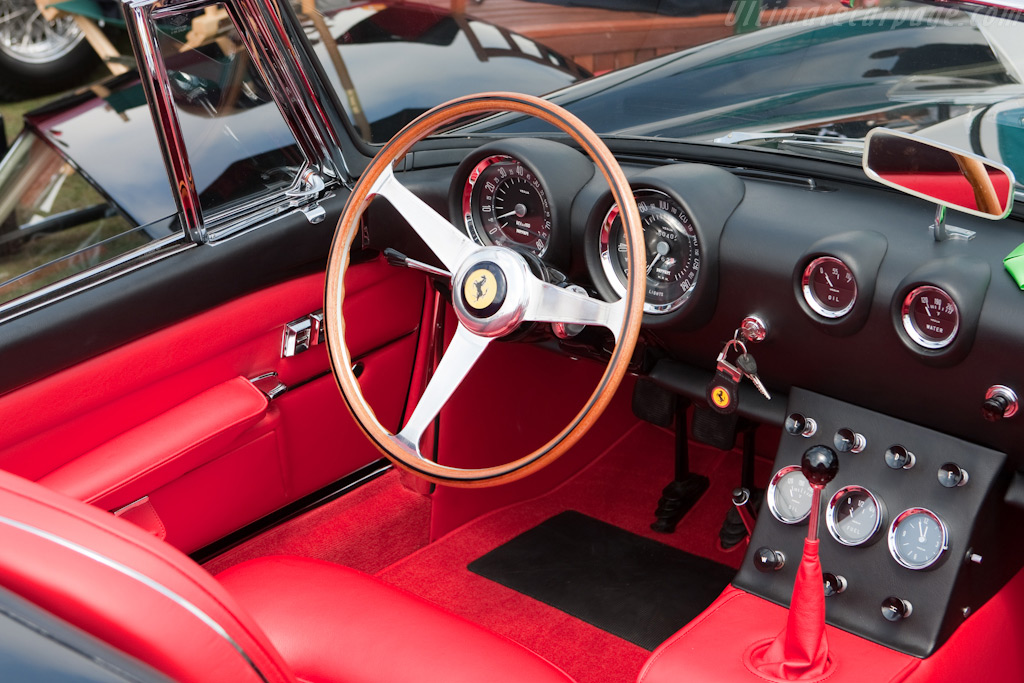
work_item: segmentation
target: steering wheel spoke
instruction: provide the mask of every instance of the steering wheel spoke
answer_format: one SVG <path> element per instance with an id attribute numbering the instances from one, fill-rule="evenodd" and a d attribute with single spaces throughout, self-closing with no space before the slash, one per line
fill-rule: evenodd
<path id="1" fill-rule="evenodd" d="M 387 165 L 371 188 L 369 195 L 380 195 L 390 202 L 450 272 L 454 272 L 460 263 L 479 248 L 472 241 L 426 203 L 398 181 L 391 166 Z"/>
<path id="2" fill-rule="evenodd" d="M 492 339 L 475 335 L 460 323 L 446 351 L 405 426 L 394 438 L 402 447 L 416 456 L 421 457 L 419 443 L 423 433 L 451 397 Z"/>
<path id="3" fill-rule="evenodd" d="M 529 304 L 525 312 L 525 320 L 543 322 L 590 325 L 600 325 L 610 330 L 618 342 L 626 310 L 624 299 L 608 303 L 531 277 L 530 284 Z"/>

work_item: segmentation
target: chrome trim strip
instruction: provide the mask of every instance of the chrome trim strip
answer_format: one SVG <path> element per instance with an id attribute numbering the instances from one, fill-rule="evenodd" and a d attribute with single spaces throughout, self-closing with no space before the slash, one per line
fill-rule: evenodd
<path id="1" fill-rule="evenodd" d="M 58 545 L 93 560 L 130 578 L 159 593 L 190 613 L 233 647 L 264 683 L 269 683 L 268 679 L 244 650 L 219 623 L 186 599 L 166 587 L 134 569 L 83 546 L 41 529 L 0 515 L 0 522 Z"/>
<path id="2" fill-rule="evenodd" d="M 142 246 L 89 269 L 80 272 L 0 305 L 0 324 L 111 280 L 194 247 L 195 243 L 187 242 L 182 234 L 174 234 Z"/>
<path id="3" fill-rule="evenodd" d="M 139 76 L 147 98 L 157 131 L 157 136 L 169 179 L 173 188 L 172 192 L 186 232 L 191 240 L 198 244 L 205 243 L 208 239 L 203 221 L 200 203 L 185 143 L 173 103 L 173 97 L 167 73 L 151 23 L 155 0 L 136 2 L 132 0 L 123 0 L 127 28 L 139 67 Z"/>

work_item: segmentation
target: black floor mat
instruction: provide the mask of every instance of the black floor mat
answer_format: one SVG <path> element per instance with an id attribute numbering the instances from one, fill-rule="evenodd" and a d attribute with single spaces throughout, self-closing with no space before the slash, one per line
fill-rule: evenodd
<path id="1" fill-rule="evenodd" d="M 705 609 L 730 582 L 736 572 L 731 568 L 637 535 L 574 511 L 567 511 L 557 515 L 470 563 L 470 571 L 534 598 L 651 651 Z"/>

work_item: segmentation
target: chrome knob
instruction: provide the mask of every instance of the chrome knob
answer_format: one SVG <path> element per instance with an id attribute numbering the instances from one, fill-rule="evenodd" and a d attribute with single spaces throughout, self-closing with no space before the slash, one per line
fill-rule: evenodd
<path id="1" fill-rule="evenodd" d="M 914 454 L 901 445 L 896 444 L 889 447 L 884 454 L 886 465 L 892 469 L 904 469 L 909 470 L 915 465 L 916 461 Z"/>
<path id="2" fill-rule="evenodd" d="M 967 471 L 954 463 L 950 462 L 940 466 L 937 474 L 939 483 L 943 486 L 949 488 L 953 488 L 963 486 L 968 483 L 969 476 Z"/>
<path id="3" fill-rule="evenodd" d="M 887 621 L 896 622 L 906 618 L 910 616 L 913 609 L 912 605 L 909 601 L 893 596 L 889 596 L 882 602 L 881 609 L 882 615 Z"/>
<path id="4" fill-rule="evenodd" d="M 840 594 L 846 590 L 848 583 L 845 577 L 826 572 L 822 574 L 825 598 Z"/>
<path id="5" fill-rule="evenodd" d="M 785 565 L 785 555 L 781 552 L 768 547 L 761 547 L 754 553 L 753 560 L 755 567 L 760 571 L 766 573 L 781 570 Z"/>
<path id="6" fill-rule="evenodd" d="M 987 389 L 982 406 L 982 413 L 985 420 L 995 422 L 1001 419 L 1012 417 L 1018 410 L 1018 399 L 1016 393 L 1009 387 L 1002 385 L 993 385 Z"/>
<path id="7" fill-rule="evenodd" d="M 867 444 L 866 439 L 863 435 L 847 428 L 841 428 L 836 433 L 833 440 L 834 445 L 837 450 L 841 452 L 859 453 L 863 451 Z"/>
<path id="8" fill-rule="evenodd" d="M 813 418 L 807 417 L 799 413 L 792 413 L 786 418 L 785 425 L 785 429 L 789 434 L 806 438 L 814 435 L 817 431 L 817 423 Z"/>

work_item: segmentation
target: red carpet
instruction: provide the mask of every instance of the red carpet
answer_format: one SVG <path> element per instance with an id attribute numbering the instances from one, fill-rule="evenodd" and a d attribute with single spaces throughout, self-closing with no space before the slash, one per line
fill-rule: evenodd
<path id="1" fill-rule="evenodd" d="M 288 522 L 212 560 L 205 567 L 213 574 L 252 557 L 275 554 L 287 554 L 318 558 L 357 568 L 419 595 L 525 645 L 567 671 L 581 683 L 632 683 L 650 652 L 526 596 L 469 572 L 468 563 L 563 510 L 576 510 L 632 532 L 733 567 L 741 563 L 746 544 L 726 553 L 718 547 L 717 532 L 730 504 L 730 491 L 739 484 L 741 455 L 736 451 L 726 453 L 691 443 L 691 468 L 710 477 L 712 485 L 673 535 L 656 534 L 649 528 L 660 491 L 673 475 L 674 433 L 643 423 L 635 423 L 588 466 L 559 487 L 539 497 L 496 510 L 458 528 L 429 545 L 430 500 L 403 487 L 395 470 L 339 499 Z M 772 453 L 777 434 L 766 433 L 758 452 Z M 758 481 L 767 479 L 769 461 L 758 460 Z"/>
<path id="2" fill-rule="evenodd" d="M 368 573 L 374 573 L 426 545 L 428 541 L 430 516 L 430 499 L 402 487 L 397 470 L 393 470 L 338 499 L 293 519 L 215 558 L 203 566 L 214 574 L 254 557 L 283 554 L 322 559 L 355 568 Z"/>
<path id="3" fill-rule="evenodd" d="M 573 509 L 633 532 L 737 568 L 746 546 L 727 553 L 718 548 L 717 531 L 730 505 L 730 490 L 739 484 L 740 454 L 696 446 L 691 448 L 691 469 L 711 477 L 711 486 L 673 535 L 655 534 L 649 527 L 660 490 L 672 478 L 674 439 L 673 433 L 639 422 L 582 472 L 555 490 L 536 499 L 513 505 L 472 521 L 377 574 L 380 578 L 428 599 L 527 646 L 569 672 L 580 683 L 633 682 L 649 652 L 546 605 L 467 571 L 466 564 L 563 510 Z"/>

